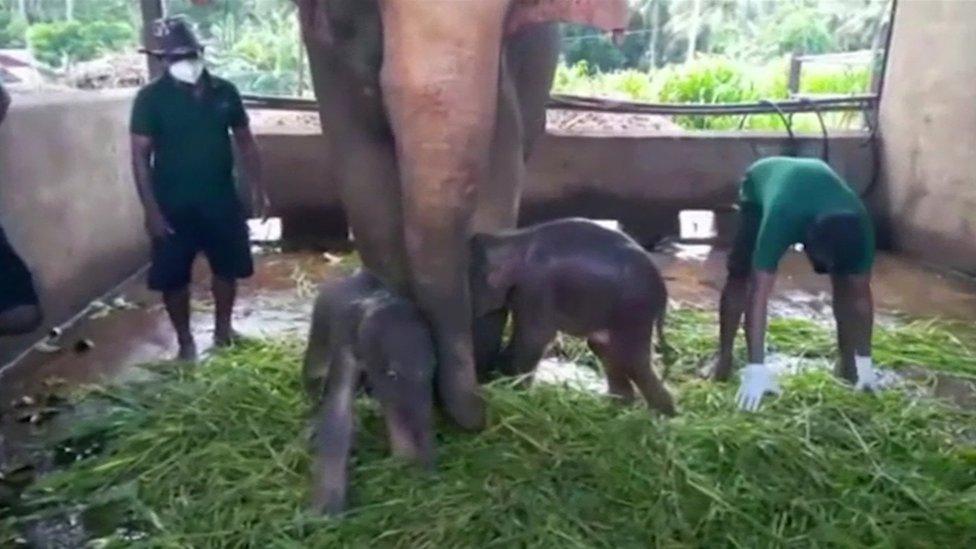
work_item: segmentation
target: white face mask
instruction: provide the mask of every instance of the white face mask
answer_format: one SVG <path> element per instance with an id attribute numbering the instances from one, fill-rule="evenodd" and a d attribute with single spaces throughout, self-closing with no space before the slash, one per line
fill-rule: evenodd
<path id="1" fill-rule="evenodd" d="M 172 63 L 169 67 L 169 72 L 173 78 L 182 82 L 189 84 L 196 84 L 203 72 L 205 67 L 204 61 L 197 59 L 186 59 Z"/>

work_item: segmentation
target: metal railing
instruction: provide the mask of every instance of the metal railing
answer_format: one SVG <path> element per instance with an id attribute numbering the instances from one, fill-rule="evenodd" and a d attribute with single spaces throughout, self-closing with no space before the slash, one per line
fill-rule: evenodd
<path id="1" fill-rule="evenodd" d="M 555 109 L 634 114 L 664 115 L 668 116 L 681 115 L 715 115 L 785 114 L 829 112 L 871 111 L 876 106 L 877 94 L 863 94 L 840 97 L 820 98 L 805 98 L 744 103 L 716 104 L 686 104 L 633 102 L 581 96 L 553 94 L 547 104 L 548 108 Z M 243 99 L 248 107 L 259 109 L 305 111 L 315 111 L 318 107 L 317 101 L 313 99 L 251 95 L 244 95 Z"/>

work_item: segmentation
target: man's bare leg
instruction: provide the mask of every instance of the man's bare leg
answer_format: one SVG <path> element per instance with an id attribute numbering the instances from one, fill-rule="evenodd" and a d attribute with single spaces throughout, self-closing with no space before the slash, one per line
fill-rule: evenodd
<path id="1" fill-rule="evenodd" d="M 719 353 L 715 368 L 711 376 L 714 380 L 727 381 L 732 373 L 734 342 L 740 327 L 746 304 L 748 284 L 748 277 L 733 277 L 729 276 L 722 293 L 720 304 L 720 342 Z"/>
<path id="2" fill-rule="evenodd" d="M 212 292 L 215 303 L 215 318 L 214 343 L 216 347 L 228 347 L 234 343 L 236 335 L 232 328 L 232 316 L 236 295 L 237 281 L 214 276 L 212 280 Z"/>
<path id="3" fill-rule="evenodd" d="M 855 357 L 870 358 L 873 327 L 873 298 L 870 282 L 870 275 L 836 275 L 832 277 L 834 314 L 836 319 L 839 354 L 839 359 L 835 371 L 836 375 L 853 383 L 858 381 Z"/>
<path id="4" fill-rule="evenodd" d="M 179 346 L 178 360 L 193 362 L 197 359 L 197 353 L 195 344 L 190 327 L 190 296 L 189 287 L 185 287 L 179 290 L 163 292 L 163 300 L 171 322 L 176 332 Z"/>

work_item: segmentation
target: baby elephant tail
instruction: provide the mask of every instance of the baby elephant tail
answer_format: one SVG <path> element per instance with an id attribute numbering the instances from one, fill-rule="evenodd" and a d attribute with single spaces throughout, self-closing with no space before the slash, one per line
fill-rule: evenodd
<path id="1" fill-rule="evenodd" d="M 664 305 L 661 309 L 655 320 L 655 330 L 657 334 L 657 346 L 658 354 L 663 364 L 662 374 L 661 378 L 663 383 L 670 377 L 671 367 L 676 359 L 674 350 L 667 342 L 665 335 L 664 328 L 666 321 L 666 300 Z"/>

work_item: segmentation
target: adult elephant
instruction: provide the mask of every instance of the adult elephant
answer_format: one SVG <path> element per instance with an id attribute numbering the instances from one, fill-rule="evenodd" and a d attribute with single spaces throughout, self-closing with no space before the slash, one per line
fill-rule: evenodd
<path id="1" fill-rule="evenodd" d="M 411 296 L 425 313 L 431 325 L 438 348 L 438 391 L 446 411 L 459 426 L 477 430 L 484 424 L 484 407 L 477 390 L 468 270 L 468 239 L 474 231 L 492 231 L 515 226 L 527 155 L 545 126 L 545 107 L 558 55 L 557 21 L 585 23 L 611 32 L 625 29 L 628 17 L 626 0 L 296 0 L 325 131 L 336 159 L 341 198 L 363 263 L 389 285 Z M 478 327 L 489 347 L 499 338 L 500 325 L 497 318 Z"/>

